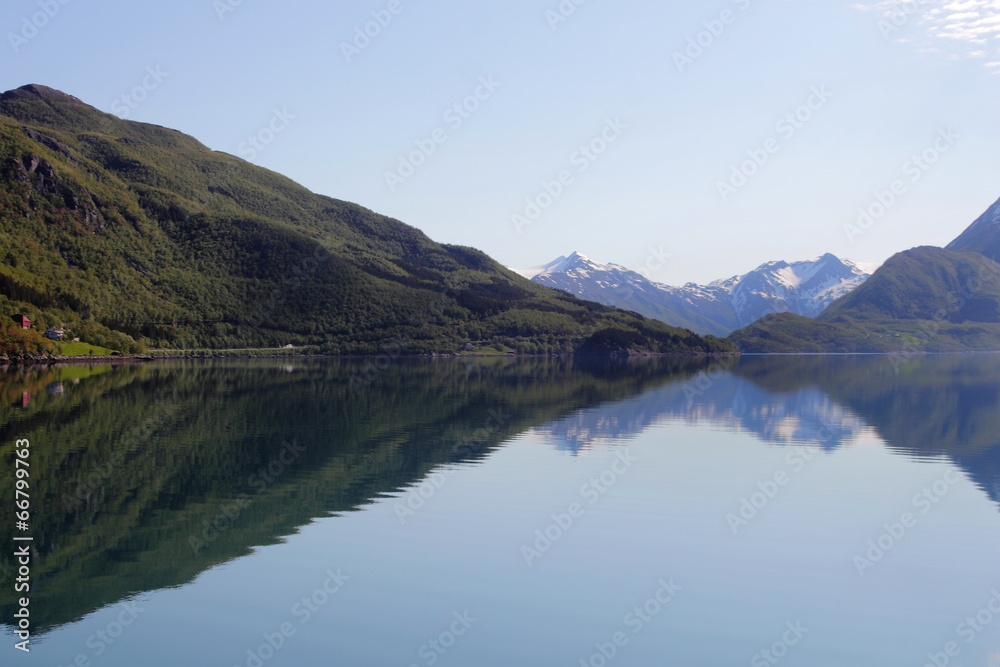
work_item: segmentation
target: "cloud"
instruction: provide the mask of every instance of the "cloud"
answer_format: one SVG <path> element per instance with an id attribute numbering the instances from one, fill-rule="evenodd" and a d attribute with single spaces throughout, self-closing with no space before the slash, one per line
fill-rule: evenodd
<path id="1" fill-rule="evenodd" d="M 852 5 L 857 9 L 876 12 L 879 32 L 888 40 L 913 43 L 924 53 L 941 53 L 953 58 L 966 58 L 984 60 L 986 66 L 998 74 L 996 62 L 1000 55 L 1000 0 L 879 0 L 874 2 Z"/>

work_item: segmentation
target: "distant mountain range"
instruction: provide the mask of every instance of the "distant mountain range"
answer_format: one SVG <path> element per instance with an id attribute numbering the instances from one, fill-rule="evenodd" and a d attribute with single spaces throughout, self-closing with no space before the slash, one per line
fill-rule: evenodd
<path id="1" fill-rule="evenodd" d="M 765 315 L 788 312 L 809 317 L 816 316 L 837 299 L 849 293 L 867 280 L 870 274 L 868 267 L 827 254 L 815 259 L 795 262 L 775 261 L 763 264 L 751 272 L 703 285 L 691 283 L 678 287 L 657 283 L 621 265 L 599 263 L 580 253 L 574 252 L 542 266 L 514 271 L 536 283 L 562 290 L 580 298 L 633 311 L 654 319 L 702 334 L 725 336 L 756 321 Z"/>
<path id="2" fill-rule="evenodd" d="M 891 258 L 862 285 L 833 303 L 815 319 L 790 314 L 767 316 L 730 336 L 746 352 L 902 352 L 901 360 L 919 352 L 1000 351 L 1000 265 L 995 260 L 1000 257 L 1000 204 L 998 200 L 946 249 L 934 247 L 919 247 L 899 253 Z"/>

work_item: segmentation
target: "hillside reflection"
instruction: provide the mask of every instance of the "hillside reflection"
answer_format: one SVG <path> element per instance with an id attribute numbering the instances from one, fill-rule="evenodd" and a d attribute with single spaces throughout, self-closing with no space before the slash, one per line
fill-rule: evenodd
<path id="1" fill-rule="evenodd" d="M 145 365 L 70 367 L 33 371 L 6 370 L 0 377 L 0 454 L 9 461 L 16 438 L 29 438 L 32 444 L 34 565 L 33 620 L 41 631 L 74 621 L 99 608 L 145 591 L 186 584 L 209 568 L 281 540 L 315 518 L 349 512 L 416 484 L 441 465 L 476 465 L 514 435 L 532 431 L 573 456 L 601 443 L 621 443 L 663 420 L 705 423 L 750 433 L 773 445 L 809 445 L 831 450 L 849 446 L 862 432 L 874 432 L 895 452 L 913 458 L 951 458 L 994 502 L 1000 502 L 1000 355 L 920 357 L 895 370 L 885 357 L 748 357 L 720 368 L 707 362 L 661 360 L 624 364 L 580 364 L 568 359 L 401 361 L 377 373 L 363 390 L 350 380 L 365 367 L 361 361 L 286 361 L 167 362 Z M 12 519 L 10 504 L 0 505 L 1 538 L 10 543 Z M 1 586 L 0 613 L 11 619 L 14 599 L 11 585 Z M 11 580 L 12 564 L 7 556 L 0 557 L 0 584 Z M 0 494 L 13 495 L 10 476 L 3 476 Z"/>

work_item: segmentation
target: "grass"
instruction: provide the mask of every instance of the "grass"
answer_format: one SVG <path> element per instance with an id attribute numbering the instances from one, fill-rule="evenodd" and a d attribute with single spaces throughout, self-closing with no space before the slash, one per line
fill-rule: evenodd
<path id="1" fill-rule="evenodd" d="M 90 356 L 111 356 L 113 351 L 107 348 L 102 347 L 82 342 L 55 342 L 56 349 L 54 353 L 58 356 L 77 356 L 81 357 Z"/>

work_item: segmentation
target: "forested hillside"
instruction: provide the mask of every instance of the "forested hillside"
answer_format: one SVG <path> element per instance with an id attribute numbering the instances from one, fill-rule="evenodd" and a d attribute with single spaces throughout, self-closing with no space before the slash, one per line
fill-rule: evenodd
<path id="1" fill-rule="evenodd" d="M 734 351 L 730 342 L 706 338 L 626 312 L 576 299 L 520 278 L 476 249 L 437 244 L 418 230 L 357 205 L 314 194 L 282 176 L 209 148 L 176 130 L 118 119 L 63 93 L 41 86 L 28 86 L 0 95 L 0 314 L 7 347 L 42 348 L 10 323 L 15 312 L 32 318 L 35 331 L 65 323 L 69 335 L 129 353 L 151 348 L 203 348 L 226 349 L 293 345 L 333 354 L 456 352 L 466 350 L 531 353 L 585 351 L 602 354 L 636 352 L 698 354 Z"/>

